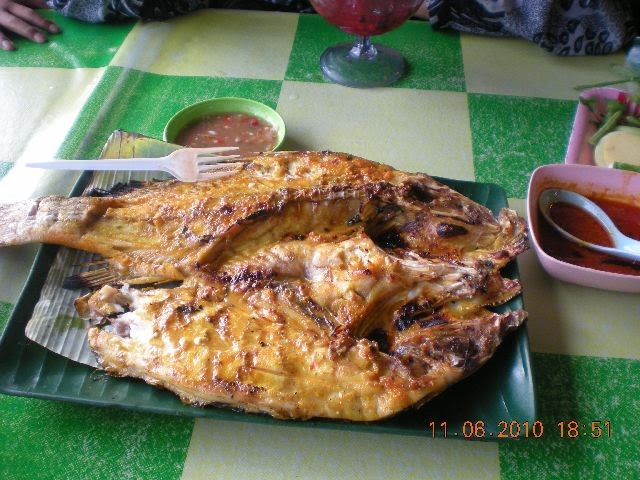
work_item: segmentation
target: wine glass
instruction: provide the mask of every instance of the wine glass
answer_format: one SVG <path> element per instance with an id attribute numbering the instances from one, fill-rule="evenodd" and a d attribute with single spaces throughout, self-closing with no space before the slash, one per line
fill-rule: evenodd
<path id="1" fill-rule="evenodd" d="M 357 36 L 354 43 L 343 43 L 330 47 L 323 52 L 320 59 L 321 69 L 325 77 L 334 82 L 346 86 L 364 88 L 389 85 L 399 79 L 405 71 L 405 60 L 397 51 L 385 46 L 372 43 L 370 37 L 391 31 L 399 26 L 412 16 L 424 0 L 309 0 L 316 12 L 332 24 L 337 26 L 345 32 Z"/>

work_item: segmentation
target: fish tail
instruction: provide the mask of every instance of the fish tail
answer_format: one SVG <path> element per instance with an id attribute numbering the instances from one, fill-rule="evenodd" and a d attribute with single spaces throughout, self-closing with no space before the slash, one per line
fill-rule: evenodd
<path id="1" fill-rule="evenodd" d="M 8 204 L 0 204 L 0 246 L 17 245 L 40 242 L 71 246 L 75 243 L 73 239 L 86 230 L 86 225 L 103 212 L 105 207 L 100 205 L 98 199 L 87 197 L 78 197 L 70 198 L 59 196 L 51 196 L 42 198 L 26 200 L 21 202 Z"/>
<path id="2" fill-rule="evenodd" d="M 34 220 L 34 213 L 37 211 L 40 200 L 35 199 L 18 203 L 6 204 L 0 204 L 0 246 L 19 245 L 34 242 L 37 235 Z"/>

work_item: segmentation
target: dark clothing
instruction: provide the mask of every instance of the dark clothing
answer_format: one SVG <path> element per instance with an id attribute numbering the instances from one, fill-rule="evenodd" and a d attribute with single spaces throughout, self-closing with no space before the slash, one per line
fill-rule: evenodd
<path id="1" fill-rule="evenodd" d="M 638 17 L 634 17 L 632 10 L 640 10 L 640 0 L 430 0 L 428 4 L 430 21 L 434 28 L 451 28 L 462 32 L 498 36 L 511 36 L 524 38 L 537 44 L 544 49 L 559 55 L 594 55 L 611 53 L 624 47 L 638 34 L 637 21 Z"/>
<path id="2" fill-rule="evenodd" d="M 237 8 L 253 10 L 263 10 L 313 13 L 314 12 L 307 1 L 285 0 L 185 0 L 181 1 L 163 0 L 145 0 L 140 13 L 140 18 L 151 19 L 161 19 L 175 17 L 194 10 L 204 8 Z"/>
<path id="3" fill-rule="evenodd" d="M 486 35 L 520 37 L 532 41 L 544 49 L 559 55 L 594 55 L 611 53 L 626 47 L 640 31 L 637 24 L 640 17 L 640 0 L 428 0 L 429 20 L 434 29 L 450 28 L 462 32 Z M 308 0 L 49 0 L 50 6 L 67 16 L 90 22 L 102 22 L 130 18 L 153 20 L 172 18 L 201 8 L 239 8 L 313 13 Z"/>
<path id="4" fill-rule="evenodd" d="M 96 23 L 129 19 L 162 20 L 182 15 L 195 10 L 206 8 L 237 8 L 259 10 L 270 10 L 314 13 L 308 1 L 304 0 L 48 0 L 49 6 L 64 15 L 84 21 Z"/>

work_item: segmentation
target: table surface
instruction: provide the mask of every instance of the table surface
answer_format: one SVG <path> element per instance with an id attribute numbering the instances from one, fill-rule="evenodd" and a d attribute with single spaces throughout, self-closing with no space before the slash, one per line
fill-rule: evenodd
<path id="1" fill-rule="evenodd" d="M 53 193 L 68 194 L 78 175 L 28 170 L 24 161 L 56 156 L 64 158 L 96 158 L 112 130 L 121 129 L 159 138 L 169 117 L 183 106 L 215 96 L 238 96 L 256 99 L 277 109 L 288 125 L 284 150 L 328 149 L 348 152 L 408 170 L 457 179 L 496 183 L 505 189 L 511 206 L 523 214 L 529 174 L 539 165 L 563 162 L 577 104 L 575 85 L 611 79 L 610 64 L 623 62 L 623 54 L 596 58 L 558 58 L 524 41 L 435 32 L 423 22 L 412 21 L 376 40 L 402 51 L 410 67 L 407 75 L 393 87 L 360 91 L 324 82 L 317 62 L 324 47 L 349 38 L 317 16 L 264 12 L 205 10 L 170 21 L 87 25 L 47 12 L 64 30 L 44 46 L 18 40 L 18 51 L 0 54 L 0 203 Z M 543 437 L 513 442 L 487 442 L 326 430 L 158 415 L 29 398 L 0 395 L 0 478 L 163 478 L 207 479 L 214 478 L 480 478 L 640 478 L 640 304 L 638 295 L 608 292 L 567 284 L 547 276 L 531 250 L 518 258 L 528 322 L 539 419 L 545 427 Z M 0 330 L 4 327 L 30 271 L 37 245 L 0 250 Z M 612 435 L 561 437 L 557 423 L 574 420 L 590 429 L 591 422 L 610 422 Z"/>

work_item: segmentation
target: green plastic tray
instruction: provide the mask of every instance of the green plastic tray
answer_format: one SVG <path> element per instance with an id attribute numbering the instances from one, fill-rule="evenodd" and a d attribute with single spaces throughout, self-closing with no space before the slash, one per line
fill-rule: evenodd
<path id="1" fill-rule="evenodd" d="M 444 437 L 446 421 L 446 438 L 497 439 L 505 424 L 516 422 L 521 426 L 526 422 L 531 427 L 536 418 L 535 400 L 526 323 L 507 337 L 492 359 L 476 373 L 451 388 L 419 409 L 408 411 L 388 420 L 367 424 L 324 420 L 303 421 L 281 421 L 264 415 L 250 414 L 214 407 L 198 408 L 182 404 L 174 394 L 133 379 L 111 377 L 100 371 L 60 356 L 25 338 L 24 331 L 49 269 L 57 251 L 57 247 L 41 246 L 28 280 L 0 341 L 0 391 L 7 394 L 166 414 L 202 417 L 275 425 L 348 430 L 364 432 Z M 504 192 L 498 185 L 453 180 L 440 178 L 439 180 L 496 213 L 508 203 Z M 501 306 L 501 310 L 523 308 L 522 300 L 520 296 Z M 513 262 L 505 268 L 504 274 L 514 279 L 518 276 L 517 265 Z M 85 172 L 72 194 L 79 195 L 90 176 Z"/>

